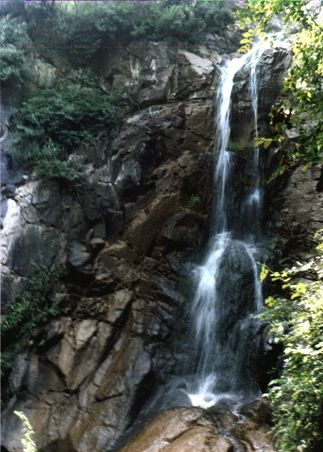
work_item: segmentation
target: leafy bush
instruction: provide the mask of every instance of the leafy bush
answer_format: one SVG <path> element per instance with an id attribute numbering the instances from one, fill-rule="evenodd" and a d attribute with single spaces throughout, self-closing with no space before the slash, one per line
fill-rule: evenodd
<path id="1" fill-rule="evenodd" d="M 117 3 L 85 2 L 52 3 L 46 2 L 26 4 L 21 0 L 13 0 L 0 12 L 6 15 L 3 19 L 12 31 L 19 23 L 32 40 L 25 43 L 43 57 L 52 61 L 56 65 L 66 65 L 66 56 L 74 64 L 87 67 L 95 57 L 99 60 L 99 50 L 139 40 L 151 40 L 155 41 L 167 39 L 195 42 L 202 41 L 207 32 L 222 33 L 231 17 L 226 8 L 224 0 L 207 0 L 193 1 L 170 0 L 150 3 L 124 2 Z M 72 79 L 60 79 L 52 86 L 29 94 L 13 116 L 10 129 L 13 136 L 17 155 L 26 168 L 32 171 L 36 177 L 57 179 L 69 183 L 78 184 L 81 179 L 81 167 L 69 156 L 83 146 L 109 136 L 116 130 L 123 119 L 134 107 L 136 103 L 135 96 L 127 92 L 108 92 L 101 87 L 99 79 L 83 71 L 83 75 L 74 74 Z M 8 68 L 18 75 L 20 70 L 16 70 L 14 56 Z M 16 56 L 18 67 L 23 61 L 23 56 L 19 51 Z M 17 41 L 7 32 L 9 45 Z"/>
<path id="2" fill-rule="evenodd" d="M 41 4 L 29 4 L 24 8 L 23 3 L 16 0 L 12 6 L 8 8 L 11 13 L 24 17 L 28 25 L 28 31 L 35 44 L 48 55 L 55 53 L 67 54 L 75 64 L 86 65 L 96 54 L 99 49 L 124 44 L 138 40 L 148 40 L 157 41 L 164 40 L 187 41 L 191 43 L 201 42 L 207 33 L 221 34 L 225 31 L 226 25 L 232 21 L 224 0 L 185 0 L 164 0 L 157 2 L 94 2 L 90 3 L 72 2 L 48 5 L 48 2 Z"/>
<path id="3" fill-rule="evenodd" d="M 289 27 L 290 37 L 294 57 L 290 73 L 285 82 L 285 87 L 292 96 L 291 105 L 293 109 L 292 124 L 300 129 L 300 136 L 299 141 L 295 146 L 294 156 L 309 166 L 323 161 L 323 91 L 322 87 L 323 67 L 323 7 L 322 2 L 312 2 L 305 0 L 246 0 L 239 14 L 240 25 L 247 30 L 242 41 L 246 50 L 256 35 L 264 37 L 265 32 L 270 31 L 272 19 L 277 16 L 284 20 L 285 26 Z"/>
<path id="4" fill-rule="evenodd" d="M 98 140 L 108 136 L 117 129 L 124 117 L 135 105 L 134 96 L 126 92 L 107 92 L 99 86 L 99 82 L 93 77 L 84 75 L 78 80 L 60 80 L 54 85 L 31 94 L 20 106 L 13 115 L 10 128 L 16 148 L 16 155 L 26 167 L 34 171 L 35 177 L 48 178 L 56 178 L 74 182 L 81 177 L 81 166 L 68 159 L 69 154 L 85 144 L 94 143 Z"/>
<path id="5" fill-rule="evenodd" d="M 48 268 L 45 267 L 39 270 L 35 275 L 31 277 L 24 292 L 18 297 L 17 301 L 9 306 L 7 315 L 1 326 L 2 353 L 1 356 L 1 374 L 6 378 L 11 369 L 12 362 L 16 352 L 16 345 L 24 334 L 30 332 L 37 326 L 48 320 L 49 317 L 59 314 L 58 307 L 52 304 L 50 297 L 54 286 L 58 280 L 59 272 L 57 266 L 52 266 Z"/>
<path id="6" fill-rule="evenodd" d="M 280 452 L 311 451 L 316 444 L 323 441 L 323 433 L 320 425 L 323 413 L 323 307 L 323 248 L 322 244 L 317 247 L 318 255 L 312 262 L 298 265 L 280 272 L 271 272 L 271 279 L 280 283 L 285 296 L 275 297 L 269 297 L 266 302 L 266 308 L 262 316 L 269 323 L 276 342 L 284 345 L 283 364 L 283 369 L 280 377 L 270 382 L 269 397 L 272 403 L 274 425 L 272 430 Z M 301 276 L 309 272 L 318 279 L 304 281 Z"/>
<path id="7" fill-rule="evenodd" d="M 124 93 L 112 92 L 108 93 L 92 80 L 84 78 L 77 80 L 60 80 L 54 85 L 31 94 L 21 105 L 14 115 L 12 122 L 12 130 L 15 134 L 16 144 L 21 145 L 29 149 L 36 144 L 41 147 L 50 139 L 56 144 L 65 148 L 70 151 L 74 149 L 84 142 L 93 142 L 102 136 L 106 136 L 119 125 L 125 115 L 130 109 L 129 97 Z"/>
<path id="8" fill-rule="evenodd" d="M 62 148 L 54 144 L 52 141 L 48 140 L 41 149 L 36 146 L 30 151 L 23 154 L 23 160 L 33 171 L 35 177 L 43 180 L 48 179 L 54 179 L 71 182 L 76 185 L 80 182 L 82 174 L 82 167 L 81 162 L 77 161 L 65 160 L 66 157 Z"/>
<path id="9" fill-rule="evenodd" d="M 30 42 L 27 32 L 27 24 L 16 19 L 13 19 L 6 16 L 4 17 L 0 17 L 0 58 L 1 62 L 0 69 L 0 82 L 10 82 L 21 83 L 26 75 L 25 56 L 26 58 L 26 47 Z"/>
<path id="10" fill-rule="evenodd" d="M 192 194 L 190 198 L 188 203 L 188 207 L 191 209 L 195 209 L 201 202 L 201 198 L 199 194 Z"/>

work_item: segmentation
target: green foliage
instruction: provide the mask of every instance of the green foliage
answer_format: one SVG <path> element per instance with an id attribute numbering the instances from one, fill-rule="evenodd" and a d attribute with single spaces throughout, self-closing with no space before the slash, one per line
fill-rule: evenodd
<path id="1" fill-rule="evenodd" d="M 282 296 L 266 298 L 266 308 L 262 317 L 269 323 L 276 342 L 284 345 L 283 368 L 281 375 L 270 384 L 269 397 L 272 403 L 274 423 L 273 432 L 279 452 L 311 451 L 316 444 L 323 439 L 319 424 L 323 413 L 323 316 L 323 248 L 322 243 L 317 248 L 317 256 L 310 262 L 303 264 L 299 263 L 291 269 L 287 269 L 281 272 L 270 272 L 268 268 L 264 269 L 261 276 L 265 277 L 270 273 L 271 280 L 279 283 Z M 311 275 L 312 279 L 304 279 L 304 275 Z"/>
<path id="2" fill-rule="evenodd" d="M 57 315 L 59 311 L 57 306 L 51 302 L 50 297 L 54 286 L 58 280 L 59 272 L 56 266 L 42 268 L 33 276 L 30 279 L 25 290 L 14 303 L 9 306 L 7 315 L 1 326 L 2 353 L 1 356 L 1 372 L 3 376 L 7 376 L 11 369 L 13 359 L 15 355 L 16 345 L 21 337 L 25 334 L 30 332 L 36 327 L 46 321 L 52 316 Z"/>
<path id="3" fill-rule="evenodd" d="M 7 377 L 11 370 L 14 358 L 15 358 L 16 351 L 16 347 L 12 344 L 8 345 L 6 345 L 6 350 L 2 350 L 1 353 L 1 377 Z"/>
<path id="4" fill-rule="evenodd" d="M 145 3 L 137 2 L 36 2 L 27 4 L 21 0 L 13 0 L 1 9 L 2 20 L 7 24 L 7 40 L 11 46 L 22 42 L 21 35 L 30 36 L 24 44 L 24 51 L 31 51 L 54 63 L 56 67 L 66 66 L 66 58 L 74 65 L 88 67 L 91 63 L 100 61 L 100 52 L 108 53 L 111 48 L 141 40 L 159 41 L 163 40 L 201 42 L 207 33 L 224 33 L 225 25 L 232 20 L 223 0 L 204 0 L 198 1 L 164 0 L 160 2 Z M 110 136 L 118 127 L 124 118 L 136 105 L 135 95 L 125 92 L 107 91 L 101 84 L 99 79 L 83 70 L 83 75 L 74 71 L 72 80 L 65 76 L 58 79 L 53 86 L 33 91 L 30 95 L 30 87 L 25 91 L 29 93 L 12 117 L 10 129 L 16 153 L 23 165 L 37 177 L 57 180 L 77 186 L 81 180 L 81 158 L 77 160 L 73 156 L 85 147 Z M 22 74 L 16 68 L 13 56 L 6 71 L 12 70 L 17 76 Z M 23 53 L 19 50 L 16 57 L 19 68 L 24 61 Z M 16 28 L 19 40 L 13 32 Z"/>
<path id="5" fill-rule="evenodd" d="M 23 17 L 27 21 L 29 34 L 39 48 L 50 54 L 51 43 L 55 43 L 54 53 L 60 51 L 66 55 L 75 63 L 85 65 L 94 57 L 99 49 L 113 47 L 118 45 L 140 40 L 158 41 L 162 40 L 187 41 L 191 43 L 201 42 L 207 33 L 223 34 L 226 25 L 233 21 L 226 7 L 224 0 L 201 0 L 197 1 L 189 0 L 162 0 L 157 2 L 71 2 L 52 4 L 45 3 L 29 4 L 25 7 L 20 1 L 13 2 L 13 6 L 8 8 L 10 12 Z"/>
<path id="6" fill-rule="evenodd" d="M 29 149 L 36 144 L 41 147 L 50 139 L 56 144 L 65 148 L 70 151 L 74 149 L 84 142 L 93 142 L 102 136 L 106 136 L 117 127 L 129 109 L 130 103 L 126 94 L 115 92 L 107 92 L 99 86 L 99 80 L 83 77 L 79 80 L 60 80 L 54 85 L 31 94 L 21 105 L 13 117 L 13 125 L 12 130 L 16 135 L 16 144 L 25 146 Z"/>
<path id="7" fill-rule="evenodd" d="M 75 183 L 81 179 L 81 163 L 69 159 L 69 154 L 83 145 L 92 144 L 103 138 L 107 138 L 112 132 L 116 130 L 126 114 L 134 108 L 135 102 L 134 96 L 127 92 L 108 92 L 99 86 L 99 82 L 95 77 L 88 74 L 82 76 L 77 80 L 58 80 L 56 84 L 48 88 L 42 89 L 33 93 L 21 104 L 12 117 L 10 129 L 16 149 L 16 155 L 26 167 L 33 171 L 36 177 L 60 179 Z"/>
<path id="8" fill-rule="evenodd" d="M 37 452 L 36 444 L 35 443 L 33 439 L 34 433 L 32 426 L 28 418 L 23 412 L 19 411 L 14 411 L 14 414 L 22 421 L 23 425 L 23 430 L 24 434 L 22 439 L 21 442 L 23 447 L 23 451 L 26 452 Z"/>
<path id="9" fill-rule="evenodd" d="M 261 147 L 266 150 L 271 146 L 273 142 L 273 138 L 259 137 L 258 136 L 255 140 L 255 147 Z"/>
<path id="10" fill-rule="evenodd" d="M 53 286 L 56 282 L 58 277 L 58 270 L 55 265 L 50 267 L 45 267 L 38 271 L 35 275 L 30 278 L 27 288 L 18 299 L 17 301 L 9 306 L 8 313 L 1 326 L 1 333 L 3 338 L 7 338 L 12 337 L 16 339 L 17 334 L 22 335 L 34 329 L 36 325 L 47 319 L 49 316 L 57 313 L 56 307 L 51 305 L 48 298 Z"/>
<path id="11" fill-rule="evenodd" d="M 286 27 L 290 27 L 289 31 L 294 57 L 290 72 L 285 84 L 286 88 L 292 95 L 292 105 L 293 109 L 292 122 L 300 131 L 299 141 L 295 148 L 294 155 L 309 166 L 323 161 L 323 87 L 322 83 L 323 71 L 323 8 L 322 3 L 312 2 L 305 0 L 247 0 L 239 13 L 240 25 L 247 30 L 242 41 L 243 50 L 247 50 L 255 36 L 264 37 L 265 32 L 270 30 L 272 19 L 277 16 L 284 20 Z"/>
<path id="12" fill-rule="evenodd" d="M 201 199 L 200 195 L 195 193 L 196 194 L 192 194 L 189 201 L 188 206 L 191 209 L 195 209 L 201 203 Z"/>
<path id="13" fill-rule="evenodd" d="M 5 16 L 0 18 L 0 82 L 10 82 L 21 83 L 26 75 L 25 59 L 26 55 L 26 47 L 30 41 L 28 37 L 26 23 Z"/>
<path id="14" fill-rule="evenodd" d="M 32 168 L 35 177 L 43 180 L 50 179 L 54 179 L 71 182 L 75 185 L 79 185 L 82 174 L 82 166 L 80 161 L 65 160 L 66 157 L 62 147 L 55 145 L 50 139 L 40 148 L 35 143 L 35 147 L 20 154 L 21 159 L 28 167 Z"/>

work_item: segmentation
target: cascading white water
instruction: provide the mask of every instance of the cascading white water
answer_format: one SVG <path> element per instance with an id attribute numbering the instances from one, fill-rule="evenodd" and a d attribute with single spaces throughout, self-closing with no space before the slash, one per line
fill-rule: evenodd
<path id="1" fill-rule="evenodd" d="M 243 69 L 249 71 L 249 89 L 254 125 L 254 136 L 258 139 L 258 64 L 267 46 L 263 43 L 258 43 L 245 55 L 228 61 L 223 68 L 217 95 L 218 112 L 216 119 L 217 138 L 216 153 L 218 157 L 215 168 L 216 201 L 214 212 L 213 232 L 208 247 L 208 251 L 205 261 L 196 271 L 198 284 L 193 304 L 193 312 L 195 335 L 193 360 L 197 361 L 197 367 L 194 387 L 189 396 L 193 405 L 207 407 L 214 405 L 221 394 L 229 393 L 236 394 L 241 390 L 253 391 L 253 384 L 249 376 L 248 364 L 250 356 L 248 348 L 255 329 L 251 315 L 259 310 L 262 304 L 262 292 L 255 259 L 256 241 L 258 237 L 258 226 L 262 205 L 260 158 L 257 143 L 254 147 L 252 159 L 253 188 L 241 205 L 249 212 L 248 218 L 253 218 L 257 225 L 250 224 L 247 241 L 243 240 L 236 223 L 232 224 L 232 201 L 233 196 L 231 178 L 234 165 L 233 153 L 229 149 L 230 136 L 231 98 L 236 74 Z"/>
<path id="2" fill-rule="evenodd" d="M 250 67 L 250 83 L 249 88 L 254 124 L 254 149 L 252 163 L 252 171 L 254 175 L 254 185 L 251 190 L 251 191 L 247 197 L 245 205 L 247 212 L 246 218 L 250 223 L 250 219 L 254 218 L 253 224 L 254 226 L 250 231 L 250 238 L 257 238 L 259 236 L 260 220 L 260 216 L 262 208 L 263 199 L 263 195 L 260 184 L 260 156 L 258 140 L 259 136 L 258 129 L 258 80 L 257 65 L 266 47 L 266 46 L 260 44 L 255 47 L 254 56 L 251 60 Z"/>

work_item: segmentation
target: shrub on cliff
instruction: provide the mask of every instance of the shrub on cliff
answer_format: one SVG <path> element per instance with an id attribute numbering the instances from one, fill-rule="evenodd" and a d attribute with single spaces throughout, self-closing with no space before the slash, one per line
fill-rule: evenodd
<path id="1" fill-rule="evenodd" d="M 124 117 L 136 105 L 134 96 L 127 92 L 108 92 L 100 87 L 95 77 L 83 74 L 80 78 L 71 80 L 65 79 L 58 80 L 53 86 L 31 93 L 19 106 L 12 117 L 10 129 L 16 149 L 16 155 L 28 169 L 34 172 L 37 177 L 63 179 L 74 183 L 81 175 L 80 165 L 68 158 L 71 153 L 78 150 L 82 145 L 96 142 L 101 139 L 109 136 L 118 128 Z"/>
<path id="2" fill-rule="evenodd" d="M 323 284 L 323 243 L 317 246 L 317 254 L 311 262 L 296 265 L 292 268 L 279 272 L 271 272 L 271 279 L 280 283 L 283 296 L 269 297 L 266 301 L 266 308 L 262 315 L 269 323 L 276 342 L 284 345 L 283 360 L 283 368 L 280 376 L 270 383 L 269 394 L 273 409 L 273 431 L 279 452 L 312 451 L 317 444 L 323 445 L 322 419 L 323 414 Z M 310 275 L 311 279 L 304 279 L 304 275 Z"/>
<path id="3" fill-rule="evenodd" d="M 14 303 L 9 306 L 6 316 L 1 325 L 1 340 L 2 344 L 1 363 L 1 370 L 3 393 L 4 398 L 8 390 L 7 383 L 7 379 L 11 370 L 19 342 L 25 334 L 33 331 L 36 327 L 45 322 L 51 317 L 57 315 L 59 311 L 58 306 L 52 303 L 51 296 L 59 276 L 59 270 L 57 266 L 41 267 L 28 281 L 24 290 Z"/>
<path id="4" fill-rule="evenodd" d="M 27 33 L 27 24 L 18 20 L 5 17 L 0 17 L 0 58 L 1 62 L 0 67 L 0 81 L 4 82 L 20 84 L 24 79 L 26 71 L 26 65 L 25 60 L 26 48 L 30 42 Z"/>
<path id="5" fill-rule="evenodd" d="M 290 93 L 291 123 L 299 129 L 300 137 L 292 155 L 309 166 L 323 161 L 323 86 L 322 82 L 323 74 L 323 6 L 321 1 L 295 0 L 247 0 L 243 2 L 243 7 L 239 14 L 241 26 L 247 29 L 243 42 L 247 47 L 256 35 L 264 37 L 264 33 L 271 30 L 273 18 L 278 17 L 283 20 L 288 30 L 294 56 L 289 75 L 285 82 L 286 91 Z"/>
<path id="6" fill-rule="evenodd" d="M 203 42 L 207 33 L 223 34 L 228 24 L 233 22 L 225 0 L 201 0 L 197 1 L 189 0 L 164 0 L 156 2 L 74 2 L 51 4 L 49 2 L 24 5 L 21 0 L 16 0 L 8 6 L 6 12 L 24 18 L 28 25 L 28 31 L 33 41 L 35 47 L 48 56 L 55 54 L 63 54 L 68 56 L 73 63 L 85 65 L 94 57 L 99 49 L 107 48 L 140 40 L 147 40 L 158 41 L 162 40 L 185 41 L 192 43 Z"/>

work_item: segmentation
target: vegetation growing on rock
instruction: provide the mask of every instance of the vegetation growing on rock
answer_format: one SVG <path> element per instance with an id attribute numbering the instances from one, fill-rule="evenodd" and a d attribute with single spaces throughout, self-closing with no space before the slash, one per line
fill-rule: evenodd
<path id="1" fill-rule="evenodd" d="M 281 272 L 270 272 L 271 280 L 280 284 L 281 296 L 267 297 L 265 310 L 261 316 L 269 323 L 276 343 L 284 345 L 283 368 L 281 375 L 270 383 L 269 397 L 272 403 L 274 418 L 273 432 L 280 451 L 284 452 L 305 451 L 312 450 L 317 443 L 323 444 L 323 437 L 320 425 L 321 421 L 323 401 L 323 385 L 322 381 L 323 367 L 323 283 L 323 253 L 322 242 L 317 245 L 317 255 L 308 262 L 300 263 Z"/>
<path id="2" fill-rule="evenodd" d="M 272 20 L 278 17 L 284 21 L 285 26 L 289 31 L 294 57 L 290 72 L 285 83 L 286 91 L 291 95 L 283 107 L 292 110 L 291 121 L 292 125 L 298 128 L 300 136 L 294 147 L 293 156 L 309 166 L 323 161 L 323 88 L 322 84 L 323 70 L 323 8 L 321 2 L 302 0 L 247 0 L 239 13 L 240 25 L 247 30 L 242 41 L 244 45 L 249 46 L 251 41 L 257 36 L 264 37 L 264 33 L 272 31 Z"/>
<path id="3" fill-rule="evenodd" d="M 6 388 L 7 378 L 12 366 L 15 355 L 19 346 L 19 342 L 25 334 L 33 331 L 36 327 L 45 322 L 51 317 L 58 314 L 58 306 L 52 302 L 51 295 L 58 278 L 59 272 L 58 267 L 54 265 L 47 268 L 42 268 L 29 279 L 26 288 L 14 303 L 10 305 L 5 319 L 1 325 L 1 340 L 2 344 L 1 363 L 1 367 L 2 383 L 5 395 L 8 388 Z"/>
<path id="4" fill-rule="evenodd" d="M 88 66 L 100 58 L 100 52 L 131 42 L 143 40 L 153 41 L 170 40 L 194 43 L 201 42 L 209 32 L 224 34 L 226 25 L 231 22 L 232 18 L 223 0 L 204 0 L 199 2 L 176 0 L 151 3 L 62 3 L 46 2 L 27 4 L 21 0 L 16 0 L 1 7 L 3 28 L 0 37 L 5 63 L 1 70 L 1 79 L 7 81 L 19 81 L 25 85 L 23 101 L 18 107 L 11 121 L 11 127 L 18 156 L 26 168 L 32 172 L 36 178 L 53 179 L 78 184 L 82 176 L 81 166 L 82 158 L 69 158 L 70 154 L 89 144 L 108 137 L 121 124 L 123 119 L 136 105 L 135 95 L 126 90 L 121 92 L 103 86 L 99 78 L 85 69 L 77 73 L 70 68 L 71 75 L 65 73 L 48 87 L 35 87 L 31 90 L 32 78 L 27 60 L 36 52 L 42 57 L 58 66 L 62 65 L 66 59 L 73 65 L 79 67 Z"/>
<path id="5" fill-rule="evenodd" d="M 30 45 L 31 43 L 27 33 L 27 24 L 15 18 L 5 16 L 0 18 L 0 55 L 1 59 L 0 72 L 0 81 L 2 82 L 22 84 L 26 75 L 25 58 L 25 52 L 26 46 Z"/>
<path id="6" fill-rule="evenodd" d="M 80 179 L 82 174 L 80 162 L 67 159 L 70 153 L 77 151 L 81 147 L 106 138 L 118 127 L 124 117 L 135 105 L 134 96 L 125 91 L 124 92 L 108 91 L 100 87 L 97 79 L 91 74 L 84 74 L 79 78 L 73 80 L 67 79 L 60 79 L 51 87 L 42 89 L 30 94 L 22 103 L 16 111 L 11 120 L 11 128 L 16 148 L 16 153 L 25 166 L 34 172 L 37 177 L 62 179 L 74 182 Z"/>
<path id="7" fill-rule="evenodd" d="M 91 3 L 71 2 L 59 4 L 52 2 L 46 2 L 38 4 L 26 4 L 21 0 L 15 0 L 6 7 L 5 11 L 26 21 L 29 34 L 39 50 L 52 56 L 60 53 L 68 56 L 74 63 L 85 65 L 89 63 L 97 53 L 101 49 L 122 45 L 141 40 L 152 41 L 171 40 L 175 42 L 182 41 L 193 43 L 203 42 L 207 33 L 224 34 L 228 24 L 232 22 L 232 18 L 224 0 L 165 0 L 158 2 L 105 2 Z"/>

